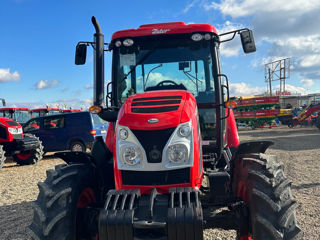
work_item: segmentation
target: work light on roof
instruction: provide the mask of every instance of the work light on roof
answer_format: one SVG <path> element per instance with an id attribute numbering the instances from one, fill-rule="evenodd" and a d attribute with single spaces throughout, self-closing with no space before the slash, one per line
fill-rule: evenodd
<path id="1" fill-rule="evenodd" d="M 202 35 L 198 33 L 194 34 L 191 36 L 191 38 L 194 42 L 195 41 L 201 41 L 203 39 L 203 35 Z"/>
<path id="2" fill-rule="evenodd" d="M 210 40 L 211 39 L 211 35 L 208 33 L 207 32 L 204 36 L 205 41 L 206 40 Z"/>
<path id="3" fill-rule="evenodd" d="M 132 46 L 134 42 L 132 39 L 126 39 L 123 41 L 123 45 L 129 47 L 127 46 Z"/>
<path id="4" fill-rule="evenodd" d="M 122 45 L 121 40 L 120 42 L 119 40 L 115 42 L 115 46 L 118 47 L 120 47 Z"/>

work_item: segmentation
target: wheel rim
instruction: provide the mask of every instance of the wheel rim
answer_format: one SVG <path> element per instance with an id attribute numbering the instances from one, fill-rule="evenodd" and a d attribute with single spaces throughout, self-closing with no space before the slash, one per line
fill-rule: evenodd
<path id="1" fill-rule="evenodd" d="M 95 194 L 91 188 L 87 188 L 83 190 L 79 196 L 77 203 L 77 208 L 85 208 L 91 204 L 96 202 Z"/>
<path id="2" fill-rule="evenodd" d="M 78 144 L 74 144 L 72 147 L 71 151 L 76 152 L 82 152 L 83 150 L 83 148 L 81 144 L 77 143 Z"/>
<path id="3" fill-rule="evenodd" d="M 31 155 L 31 150 L 30 151 L 22 152 L 15 155 L 21 160 L 27 160 Z"/>

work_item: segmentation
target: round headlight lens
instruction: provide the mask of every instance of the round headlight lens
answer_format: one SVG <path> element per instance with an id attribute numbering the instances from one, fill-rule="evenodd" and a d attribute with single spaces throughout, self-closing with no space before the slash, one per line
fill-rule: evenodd
<path id="1" fill-rule="evenodd" d="M 186 137 L 189 136 L 189 135 L 191 131 L 191 129 L 189 125 L 187 124 L 183 125 L 179 128 L 179 133 L 182 137 Z"/>
<path id="2" fill-rule="evenodd" d="M 122 140 L 126 140 L 127 139 L 129 134 L 127 129 L 123 128 L 119 130 L 119 138 Z"/>
<path id="3" fill-rule="evenodd" d="M 124 164 L 129 165 L 131 166 L 136 165 L 140 163 L 142 159 L 142 153 L 138 146 L 127 146 L 126 148 L 125 146 L 122 152 L 122 159 Z"/>
<path id="4" fill-rule="evenodd" d="M 123 41 L 123 45 L 126 46 L 132 46 L 134 42 L 132 39 L 126 39 Z"/>
<path id="5" fill-rule="evenodd" d="M 198 33 L 194 34 L 191 36 L 191 38 L 194 42 L 195 41 L 201 41 L 203 39 L 203 35 L 202 35 Z"/>
<path id="6" fill-rule="evenodd" d="M 170 162 L 176 164 L 183 163 L 187 161 L 188 159 L 188 148 L 183 144 L 175 144 L 170 146 L 169 145 L 167 152 L 167 157 Z"/>
<path id="7" fill-rule="evenodd" d="M 115 42 L 115 46 L 118 47 L 120 47 L 122 45 L 121 40 L 120 42 L 119 40 Z"/>
<path id="8" fill-rule="evenodd" d="M 210 40 L 211 39 L 211 35 L 207 33 L 207 34 L 204 35 L 204 39 L 206 40 Z"/>

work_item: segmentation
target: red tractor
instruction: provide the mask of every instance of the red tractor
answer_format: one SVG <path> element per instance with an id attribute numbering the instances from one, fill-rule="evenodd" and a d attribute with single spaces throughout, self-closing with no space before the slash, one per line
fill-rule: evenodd
<path id="1" fill-rule="evenodd" d="M 28 108 L 20 108 L 10 107 L 6 107 L 4 108 L 0 108 L 0 117 L 4 117 L 12 119 L 15 121 L 16 121 L 23 125 L 25 123 L 31 118 L 30 109 Z"/>
<path id="2" fill-rule="evenodd" d="M 0 169 L 1 169 L 7 156 L 13 157 L 13 160 L 19 164 L 22 165 L 34 164 L 41 160 L 43 155 L 43 147 L 41 142 L 38 138 L 33 135 L 29 134 L 23 134 L 22 126 L 17 122 L 13 120 L 8 118 L 0 117 Z"/>
<path id="3" fill-rule="evenodd" d="M 301 231 L 296 222 L 296 209 L 298 205 L 291 195 L 291 181 L 285 177 L 282 164 L 275 157 L 263 153 L 272 143 L 268 141 L 240 143 L 234 117 L 229 105 L 228 77 L 220 72 L 219 47 L 222 42 L 230 40 L 239 33 L 245 53 L 256 51 L 251 30 L 242 29 L 219 35 L 214 27 L 208 24 L 186 24 L 182 22 L 143 25 L 136 29 L 125 30 L 114 33 L 110 44 L 105 44 L 98 21 L 93 16 L 92 21 L 96 30 L 94 42 L 78 42 L 75 63 L 84 65 L 87 45 L 93 46 L 95 54 L 94 106 L 89 110 L 110 123 L 105 144 L 101 138 L 97 138 L 90 153 L 60 153 L 56 154 L 67 163 L 56 166 L 56 170 L 47 170 L 47 180 L 38 184 L 40 191 L 34 210 L 34 219 L 27 231 L 33 239 L 92 239 L 106 240 L 125 239 L 166 239 L 170 240 L 191 239 L 203 239 L 203 230 L 209 228 L 235 229 L 240 240 L 297 239 L 301 236 Z M 104 96 L 104 51 L 113 51 L 112 80 L 107 86 L 106 100 Z M 231 37 L 221 41 L 221 35 Z"/>

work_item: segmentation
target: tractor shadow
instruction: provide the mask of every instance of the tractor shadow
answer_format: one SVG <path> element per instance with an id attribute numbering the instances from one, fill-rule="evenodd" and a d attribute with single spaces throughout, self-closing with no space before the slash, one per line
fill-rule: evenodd
<path id="1" fill-rule="evenodd" d="M 33 216 L 32 202 L 23 202 L 18 204 L 6 205 L 0 206 L 0 239 L 2 240 L 6 239 L 7 240 L 32 240 L 27 234 L 25 228 L 29 226 L 32 220 Z"/>

